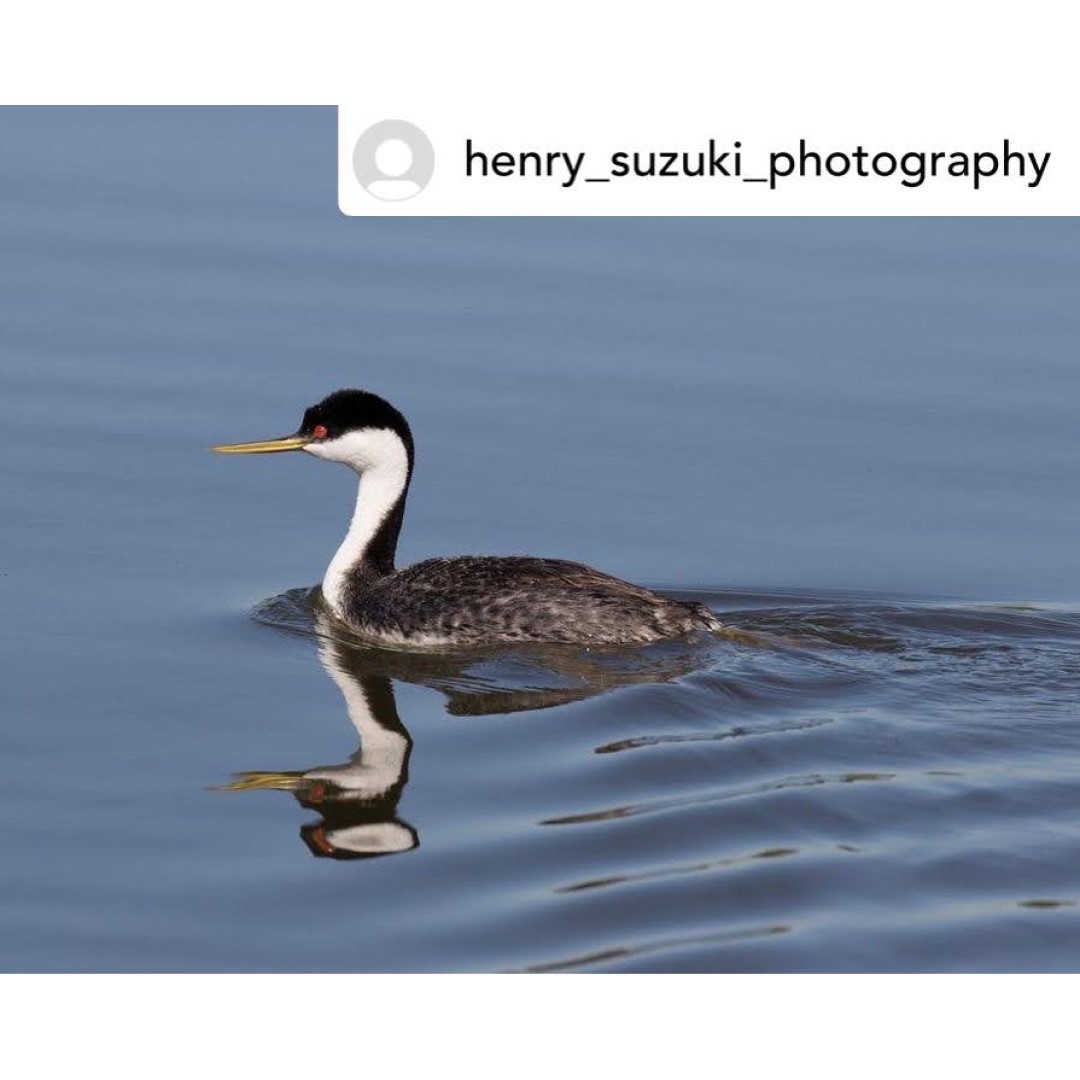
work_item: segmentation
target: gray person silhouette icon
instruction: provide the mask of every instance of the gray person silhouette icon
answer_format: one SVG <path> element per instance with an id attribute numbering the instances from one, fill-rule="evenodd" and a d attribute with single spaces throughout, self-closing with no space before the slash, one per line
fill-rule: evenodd
<path id="1" fill-rule="evenodd" d="M 354 173 L 362 187 L 373 197 L 386 201 L 404 201 L 418 194 L 429 182 L 434 170 L 434 152 L 431 142 L 423 131 L 406 120 L 383 120 L 371 126 L 360 135 L 354 147 L 352 159 Z"/>

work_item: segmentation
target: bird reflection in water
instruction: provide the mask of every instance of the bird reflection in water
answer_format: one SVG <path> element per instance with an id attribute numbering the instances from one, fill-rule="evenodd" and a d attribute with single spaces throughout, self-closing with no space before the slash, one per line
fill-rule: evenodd
<path id="1" fill-rule="evenodd" d="M 569 646 L 533 647 L 523 650 L 419 652 L 372 646 L 354 637 L 326 611 L 317 589 L 292 590 L 259 606 L 255 618 L 278 628 L 316 637 L 321 663 L 340 691 L 361 744 L 346 762 L 298 771 L 244 771 L 216 791 L 276 790 L 290 792 L 302 806 L 319 813 L 319 820 L 303 825 L 299 833 L 313 856 L 347 860 L 403 853 L 419 846 L 418 830 L 398 816 L 398 805 L 407 783 L 412 739 L 397 713 L 393 679 L 434 688 L 445 695 L 447 713 L 458 716 L 503 714 L 540 709 L 582 700 L 627 684 L 669 681 L 702 665 L 701 647 L 684 640 L 617 653 L 588 652 Z"/>
<path id="2" fill-rule="evenodd" d="M 398 715 L 391 678 L 368 670 L 359 651 L 328 636 L 328 622 L 322 614 L 317 625 L 319 657 L 325 669 L 342 693 L 349 718 L 355 728 L 361 744 L 346 762 L 299 771 L 279 772 L 248 771 L 239 774 L 223 791 L 279 790 L 291 792 L 301 805 L 320 814 L 320 820 L 303 825 L 299 833 L 313 855 L 345 860 L 410 851 L 420 843 L 416 829 L 397 816 L 397 807 L 408 778 L 408 764 L 413 742 Z"/>

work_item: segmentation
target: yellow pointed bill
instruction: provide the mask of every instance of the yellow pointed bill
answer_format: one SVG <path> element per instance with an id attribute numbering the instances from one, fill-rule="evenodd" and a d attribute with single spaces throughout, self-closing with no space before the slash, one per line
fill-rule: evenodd
<path id="1" fill-rule="evenodd" d="M 300 450 L 310 441 L 306 436 L 288 436 L 277 439 L 242 443 L 215 445 L 211 449 L 215 452 L 233 454 L 249 454 L 270 453 Z"/>

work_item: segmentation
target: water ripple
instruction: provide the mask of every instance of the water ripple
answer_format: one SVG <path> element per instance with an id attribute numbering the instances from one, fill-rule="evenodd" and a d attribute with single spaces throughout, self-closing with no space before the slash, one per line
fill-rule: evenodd
<path id="1" fill-rule="evenodd" d="M 258 786 L 289 792 L 323 817 L 301 831 L 323 838 L 311 851 L 362 866 L 365 905 L 379 888 L 370 866 L 398 866 L 393 879 L 417 888 L 383 896 L 425 955 L 437 956 L 452 929 L 455 952 L 486 968 L 528 970 L 912 970 L 961 968 L 996 952 L 1003 968 L 1060 967 L 1064 956 L 1080 957 L 1070 938 L 1080 884 L 1080 616 L 1070 611 L 1015 606 L 858 602 L 710 596 L 725 619 L 760 638 L 671 643 L 620 654 L 542 648 L 428 655 L 366 647 L 321 624 L 316 593 L 300 590 L 261 606 L 258 618 L 317 641 L 359 731 L 371 723 L 362 702 L 385 697 L 389 680 L 434 689 L 448 715 L 474 718 L 468 725 L 425 722 L 413 749 L 414 779 L 384 755 L 374 772 L 362 746 L 343 764 L 257 774 Z M 416 718 L 402 708 L 381 723 L 406 738 Z M 357 854 L 407 851 L 414 859 L 356 862 Z M 341 879 L 343 914 L 357 902 L 348 879 Z"/>
<path id="2" fill-rule="evenodd" d="M 608 963 L 612 961 L 632 959 L 679 950 L 687 950 L 702 947 L 740 943 L 789 933 L 792 928 L 786 925 L 766 925 L 742 930 L 680 936 L 645 942 L 633 945 L 617 946 L 595 952 L 528 966 L 523 970 L 535 973 L 551 973 L 578 970 Z"/>
<path id="3" fill-rule="evenodd" d="M 897 778 L 895 773 L 862 772 L 838 774 L 830 776 L 814 775 L 793 777 L 745 788 L 655 800 L 651 802 L 589 811 L 544 819 L 541 825 L 559 825 L 592 823 L 659 813 L 674 809 L 694 807 L 731 800 L 765 796 L 769 797 L 784 791 L 819 787 L 825 785 L 888 781 Z"/>

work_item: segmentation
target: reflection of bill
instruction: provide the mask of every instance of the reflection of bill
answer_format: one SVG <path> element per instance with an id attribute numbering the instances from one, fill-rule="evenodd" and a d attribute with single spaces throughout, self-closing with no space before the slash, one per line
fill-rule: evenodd
<path id="1" fill-rule="evenodd" d="M 387 120 L 371 126 L 362 133 L 356 142 L 353 153 L 353 169 L 358 181 L 368 194 L 383 201 L 404 201 L 418 194 L 430 181 L 434 168 L 434 151 L 431 143 L 423 131 L 407 121 Z"/>

